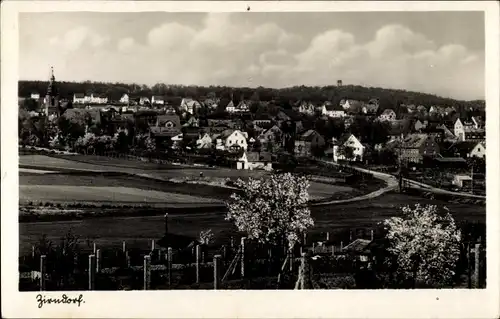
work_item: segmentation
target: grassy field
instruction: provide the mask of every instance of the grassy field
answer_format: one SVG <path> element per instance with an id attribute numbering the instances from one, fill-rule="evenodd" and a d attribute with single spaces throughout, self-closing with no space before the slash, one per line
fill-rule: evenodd
<path id="1" fill-rule="evenodd" d="M 92 202 L 123 202 L 142 203 L 146 204 L 151 203 L 155 204 L 160 203 L 198 203 L 201 205 L 214 202 L 215 200 L 181 194 L 169 193 L 151 190 L 144 190 L 136 188 L 119 186 L 118 187 L 82 186 L 66 185 L 62 188 L 61 185 L 20 185 L 19 193 L 20 203 L 32 201 L 47 202 L 63 202 L 69 200 L 73 201 Z"/>
<path id="2" fill-rule="evenodd" d="M 324 238 L 322 234 L 327 231 L 331 232 L 331 238 L 337 240 L 345 240 L 349 236 L 347 228 L 376 227 L 378 223 L 389 217 L 400 215 L 400 209 L 401 205 L 426 204 L 431 204 L 448 207 L 457 221 L 472 221 L 485 222 L 486 215 L 484 206 L 451 203 L 398 194 L 386 194 L 373 200 L 323 207 L 312 207 L 311 212 L 316 224 L 310 232 L 310 238 Z M 104 247 L 120 247 L 123 240 L 129 242 L 131 246 L 147 249 L 151 239 L 160 239 L 164 233 L 164 227 L 163 216 L 138 216 L 136 217 L 107 217 L 68 221 L 50 222 L 19 223 L 21 252 L 28 253 L 32 245 L 44 234 L 57 243 L 61 236 L 71 229 L 76 234 L 83 239 L 89 238 Z M 226 241 L 229 235 L 238 236 L 232 224 L 224 220 L 224 212 L 214 212 L 192 213 L 186 214 L 181 212 L 170 214 L 169 228 L 171 232 L 197 237 L 201 230 L 212 229 L 218 241 Z"/>
<path id="3" fill-rule="evenodd" d="M 105 158 L 96 156 L 84 157 L 78 157 L 76 161 L 68 160 L 74 156 L 65 156 L 69 159 L 57 158 L 41 155 L 20 156 L 20 185 L 54 185 L 77 186 L 112 187 L 126 186 L 127 187 L 205 197 L 209 197 L 217 199 L 227 199 L 232 191 L 218 186 L 224 186 L 227 178 L 234 180 L 239 178 L 260 177 L 270 173 L 263 171 L 236 170 L 224 168 L 210 168 L 206 167 L 192 168 L 154 169 L 155 164 L 144 162 L 137 162 L 120 159 L 113 159 L 108 163 L 102 164 Z M 311 199 L 318 199 L 327 198 L 337 193 L 344 193 L 354 190 L 347 186 L 334 185 L 325 183 L 311 182 L 310 193 Z M 22 201 L 34 201 L 40 196 L 38 200 L 47 199 L 61 200 L 62 195 L 58 195 L 48 189 L 43 191 L 41 187 L 39 191 L 31 191 L 25 190 L 20 192 Z M 67 200 L 71 201 L 91 197 L 89 190 L 82 189 L 82 196 L 78 195 L 76 190 L 71 191 L 71 195 L 66 195 Z M 110 195 L 96 196 L 95 202 L 103 199 L 114 200 Z M 145 177 L 157 178 L 164 181 L 156 181 L 135 176 L 125 174 L 139 174 Z M 143 195 L 135 196 L 130 192 L 135 200 L 143 201 L 149 197 Z M 194 184 L 198 181 L 215 185 Z M 50 172 L 60 172 L 63 174 L 45 174 Z M 124 175 L 114 174 L 110 177 L 111 172 L 121 173 Z M 93 172 L 85 176 L 85 171 Z M 121 201 L 118 195 L 116 201 Z M 136 167 L 130 167 L 133 163 Z M 82 173 L 76 173 L 79 169 Z M 88 161 L 84 164 L 82 160 Z"/>

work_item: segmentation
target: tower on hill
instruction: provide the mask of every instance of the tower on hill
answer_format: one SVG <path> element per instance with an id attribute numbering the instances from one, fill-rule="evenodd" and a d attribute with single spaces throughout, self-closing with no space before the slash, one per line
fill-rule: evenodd
<path id="1" fill-rule="evenodd" d="M 49 80 L 49 84 L 47 90 L 44 103 L 45 109 L 45 115 L 49 117 L 49 112 L 52 113 L 58 113 L 59 107 L 59 96 L 56 84 L 53 67 L 51 67 L 51 75 Z"/>
<path id="2" fill-rule="evenodd" d="M 342 86 L 342 80 L 337 80 L 337 86 L 340 87 Z"/>

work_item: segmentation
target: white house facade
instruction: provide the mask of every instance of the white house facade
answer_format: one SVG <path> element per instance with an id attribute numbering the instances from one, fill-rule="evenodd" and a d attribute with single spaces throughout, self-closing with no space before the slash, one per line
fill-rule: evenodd
<path id="1" fill-rule="evenodd" d="M 333 146 L 333 158 L 335 162 L 339 160 L 343 160 L 356 161 L 356 160 L 363 161 L 364 152 L 365 150 L 365 146 L 352 134 L 350 134 L 347 139 L 345 139 Z M 348 158 L 338 149 L 342 147 L 348 147 L 352 149 L 352 158 Z"/>
<path id="2" fill-rule="evenodd" d="M 455 122 L 454 125 L 454 134 L 458 139 L 460 141 L 465 141 L 465 127 L 459 117 Z"/>
<path id="3" fill-rule="evenodd" d="M 127 94 L 123 94 L 123 95 L 120 99 L 120 103 L 127 104 L 129 103 L 129 95 Z"/>

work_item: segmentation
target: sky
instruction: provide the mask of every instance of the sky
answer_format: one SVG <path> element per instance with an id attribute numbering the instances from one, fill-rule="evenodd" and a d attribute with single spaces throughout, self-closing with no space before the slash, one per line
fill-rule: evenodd
<path id="1" fill-rule="evenodd" d="M 21 13 L 19 17 L 19 71 L 21 80 L 45 80 L 49 78 L 50 66 L 54 67 L 56 79 L 63 81 L 96 81 L 134 83 L 152 85 L 156 83 L 193 85 L 223 85 L 243 87 L 255 87 L 260 86 L 278 88 L 300 85 L 335 85 L 339 79 L 345 84 L 401 89 L 430 93 L 465 100 L 484 99 L 485 47 L 484 16 L 482 12 L 354 12 L 192 13 L 144 12 L 128 13 L 69 12 Z"/>

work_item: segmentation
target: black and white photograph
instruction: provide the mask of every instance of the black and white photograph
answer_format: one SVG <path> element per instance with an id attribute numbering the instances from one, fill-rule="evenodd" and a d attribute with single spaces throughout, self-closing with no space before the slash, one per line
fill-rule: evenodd
<path id="1" fill-rule="evenodd" d="M 249 290 L 405 291 L 485 290 L 492 287 L 488 259 L 493 258 L 487 212 L 499 214 L 491 197 L 490 180 L 500 176 L 485 163 L 498 160 L 498 131 L 487 135 L 487 123 L 495 125 L 498 115 L 498 85 L 487 91 L 488 47 L 486 10 L 403 10 L 372 11 L 258 10 L 259 3 L 228 2 L 239 10 L 225 10 L 223 2 L 209 10 L 209 1 L 197 10 L 101 10 L 28 10 L 17 13 L 16 81 L 9 84 L 17 93 L 17 105 L 4 105 L 17 115 L 17 136 L 13 117 L 1 124 L 18 147 L 9 150 L 18 183 L 6 188 L 19 197 L 4 193 L 4 156 L 2 156 L 2 195 L 17 199 L 18 214 L 7 227 L 19 229 L 9 242 L 17 251 L 17 291 L 32 294 L 31 306 L 53 311 L 62 303 L 68 309 L 88 306 L 87 295 L 96 292 L 139 291 L 180 291 Z"/>

